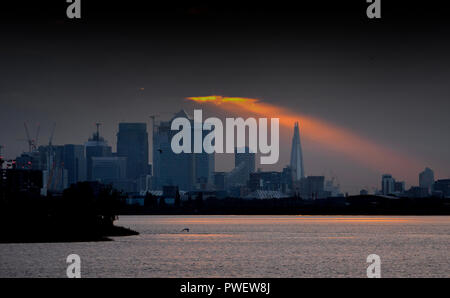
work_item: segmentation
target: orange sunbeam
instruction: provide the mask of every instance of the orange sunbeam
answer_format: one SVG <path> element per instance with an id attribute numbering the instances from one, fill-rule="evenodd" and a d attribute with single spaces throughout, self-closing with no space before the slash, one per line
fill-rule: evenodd
<path id="1" fill-rule="evenodd" d="M 201 103 L 210 103 L 214 104 L 221 109 L 236 113 L 246 112 L 260 117 L 279 118 L 280 124 L 287 128 L 292 129 L 295 122 L 299 122 L 302 137 L 318 143 L 347 156 L 356 161 L 370 168 L 379 172 L 390 172 L 395 175 L 407 176 L 411 173 L 416 173 L 422 167 L 422 163 L 414 159 L 403 154 L 400 154 L 388 148 L 356 134 L 349 130 L 313 117 L 307 116 L 284 109 L 271 104 L 261 102 L 257 99 L 236 97 L 226 97 L 213 95 L 205 97 L 190 97 L 186 99 Z"/>

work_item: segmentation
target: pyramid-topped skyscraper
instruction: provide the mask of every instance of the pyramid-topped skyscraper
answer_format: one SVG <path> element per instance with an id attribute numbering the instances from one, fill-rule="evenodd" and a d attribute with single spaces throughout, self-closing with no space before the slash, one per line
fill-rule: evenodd
<path id="1" fill-rule="evenodd" d="M 293 180 L 295 181 L 299 181 L 300 179 L 305 177 L 303 162 L 301 143 L 300 139 L 299 126 L 298 122 L 296 122 L 294 126 L 294 133 L 292 141 L 292 146 L 291 155 L 290 166 L 292 170 Z"/>

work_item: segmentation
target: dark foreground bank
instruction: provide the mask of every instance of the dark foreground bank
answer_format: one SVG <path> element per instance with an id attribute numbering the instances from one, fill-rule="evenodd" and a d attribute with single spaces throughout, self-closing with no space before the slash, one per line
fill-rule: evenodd
<path id="1" fill-rule="evenodd" d="M 73 185 L 60 195 L 43 197 L 29 193 L 8 193 L 2 199 L 0 205 L 0 243 L 59 242 L 108 241 L 108 237 L 138 235 L 138 232 L 123 227 L 115 226 L 114 222 L 117 218 L 117 213 L 120 203 L 120 194 L 110 187 L 95 183 L 86 182 Z"/>
<path id="2" fill-rule="evenodd" d="M 50 223 L 47 225 L 40 224 L 35 226 L 21 226 L 21 228 L 11 227 L 2 228 L 3 231 L 0 237 L 0 243 L 34 243 L 57 242 L 79 242 L 102 241 L 111 241 L 110 237 L 125 236 L 138 235 L 139 233 L 130 229 L 114 225 L 106 226 L 85 226 L 81 225 L 77 226 L 69 226 L 64 223 Z"/>

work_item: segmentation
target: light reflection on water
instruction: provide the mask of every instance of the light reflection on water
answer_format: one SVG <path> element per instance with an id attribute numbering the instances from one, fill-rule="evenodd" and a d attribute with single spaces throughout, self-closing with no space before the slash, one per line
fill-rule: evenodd
<path id="1" fill-rule="evenodd" d="M 121 216 L 117 224 L 132 228 L 142 233 L 137 236 L 116 238 L 111 242 L 29 244 L 0 244 L 0 277 L 21 277 L 38 276 L 65 277 L 66 264 L 64 259 L 71 253 L 80 254 L 82 262 L 82 276 L 87 277 L 366 277 L 366 257 L 374 252 L 382 258 L 382 277 L 450 277 L 450 254 L 448 250 L 450 242 L 450 217 L 350 216 Z M 179 232 L 188 227 L 191 232 Z"/>

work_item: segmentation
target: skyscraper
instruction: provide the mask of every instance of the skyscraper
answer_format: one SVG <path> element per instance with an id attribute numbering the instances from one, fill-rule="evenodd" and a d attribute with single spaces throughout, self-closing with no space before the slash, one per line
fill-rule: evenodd
<path id="1" fill-rule="evenodd" d="M 255 153 L 250 151 L 249 147 L 245 147 L 244 149 L 244 153 L 238 153 L 238 151 L 236 147 L 235 150 L 235 168 L 236 168 L 241 164 L 243 164 L 243 169 L 239 178 L 238 177 L 239 181 L 245 185 L 249 179 L 250 178 L 250 174 L 255 172 Z"/>
<path id="2" fill-rule="evenodd" d="M 419 175 L 419 185 L 420 187 L 428 189 L 428 193 L 429 193 L 433 190 L 432 189 L 434 182 L 434 173 L 431 169 L 427 167 Z"/>
<path id="3" fill-rule="evenodd" d="M 225 181 L 226 173 L 224 172 L 214 172 L 214 184 L 215 190 L 221 191 L 225 190 Z"/>
<path id="4" fill-rule="evenodd" d="M 435 192 L 442 197 L 449 198 L 450 198 L 450 179 L 439 179 L 434 183 L 433 188 L 434 192 Z"/>
<path id="5" fill-rule="evenodd" d="M 385 195 L 393 194 L 395 189 L 395 179 L 389 174 L 383 174 L 382 177 L 381 185 L 382 187 L 382 194 Z"/>
<path id="6" fill-rule="evenodd" d="M 85 144 L 86 151 L 87 171 L 87 180 L 92 182 L 92 157 L 108 157 L 112 156 L 112 150 L 103 137 L 101 137 L 99 133 L 99 129 L 100 123 L 97 123 L 97 130 L 89 140 Z"/>
<path id="7" fill-rule="evenodd" d="M 294 181 L 298 181 L 305 177 L 303 162 L 301 143 L 300 139 L 299 126 L 298 122 L 296 122 L 294 126 L 294 133 L 292 141 L 292 145 L 290 165 L 292 171 L 293 179 Z"/>
<path id="8" fill-rule="evenodd" d="M 171 130 L 171 124 L 173 120 L 178 117 L 182 117 L 189 118 L 185 111 L 180 111 L 169 121 L 162 121 L 154 127 L 153 136 L 153 162 L 154 180 L 152 186 L 156 189 L 162 190 L 163 186 L 168 185 L 173 186 L 177 186 L 182 190 L 191 190 L 195 182 L 194 169 L 194 155 L 191 153 L 184 153 L 176 154 L 172 151 L 171 144 L 171 139 L 177 132 Z"/>
<path id="9" fill-rule="evenodd" d="M 203 151 L 200 153 L 194 153 L 194 169 L 195 181 L 196 183 L 205 184 L 213 186 L 214 182 L 215 158 L 214 153 L 209 154 Z M 209 131 L 203 129 L 201 133 L 202 135 L 202 141 L 209 132 Z M 191 122 L 191 126 L 194 127 L 192 120 Z M 193 128 L 192 133 L 193 134 L 195 128 Z"/>
<path id="10" fill-rule="evenodd" d="M 155 125 L 153 132 L 153 166 L 154 176 L 152 188 L 159 189 L 166 185 L 174 186 L 178 186 L 180 190 L 192 190 L 198 181 L 206 181 L 211 184 L 213 183 L 214 161 L 214 154 L 209 154 L 205 152 L 199 153 L 183 153 L 176 154 L 172 151 L 171 144 L 172 137 L 179 131 L 171 129 L 171 124 L 174 119 L 180 117 L 189 119 L 191 123 L 191 135 L 193 138 L 194 132 L 194 121 L 189 117 L 185 111 L 181 110 L 180 112 L 176 113 L 170 121 L 161 121 L 159 125 Z M 203 137 L 208 133 L 205 130 Z"/>
<path id="11" fill-rule="evenodd" d="M 324 188 L 325 177 L 323 176 L 309 176 L 300 180 L 300 187 L 301 191 L 300 196 L 304 199 L 310 200 L 319 199 L 325 197 L 326 195 Z"/>
<path id="12" fill-rule="evenodd" d="M 86 166 L 85 149 L 83 145 L 66 144 L 64 147 L 63 159 L 63 163 L 64 168 L 68 170 L 68 185 L 76 183 L 80 181 L 86 181 Z"/>
<path id="13" fill-rule="evenodd" d="M 112 183 L 126 178 L 126 169 L 127 165 L 126 161 L 126 157 L 119 157 L 116 156 L 112 157 L 92 157 L 92 180 L 99 181 L 105 183 Z"/>
<path id="14" fill-rule="evenodd" d="M 147 127 L 146 123 L 119 123 L 119 130 L 117 134 L 117 154 L 118 156 L 127 158 L 127 164 L 126 175 L 128 179 L 136 180 L 140 177 L 148 174 L 148 140 Z"/>

